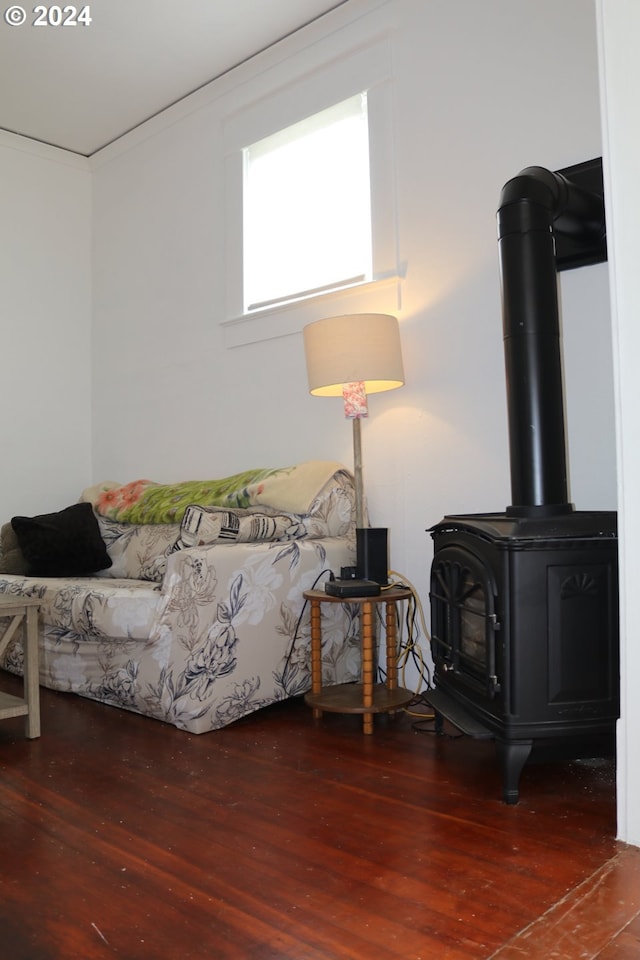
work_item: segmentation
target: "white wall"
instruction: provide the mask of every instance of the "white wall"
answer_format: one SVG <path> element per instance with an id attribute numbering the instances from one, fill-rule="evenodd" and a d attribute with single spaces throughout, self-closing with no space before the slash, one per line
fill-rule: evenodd
<path id="1" fill-rule="evenodd" d="M 640 381 L 637 370 L 637 360 L 640 355 L 640 277 L 638 271 L 638 220 L 640 216 L 640 130 L 637 117 L 637 91 L 640 87 L 640 66 L 637 55 L 640 38 L 640 6 L 633 0 L 598 0 L 598 7 L 608 230 L 612 284 L 612 313 L 615 349 L 617 431 L 618 435 L 620 593 L 622 712 L 618 736 L 618 831 L 621 838 L 640 847 L 640 754 L 637 735 L 640 728 L 640 699 L 637 693 L 637 679 L 640 674 L 640 595 L 636 585 L 640 565 L 640 449 Z"/>
<path id="2" fill-rule="evenodd" d="M 269 89 L 290 86 L 299 60 L 309 73 L 323 59 L 328 63 L 351 43 L 355 51 L 378 33 L 389 36 L 393 54 L 394 142 L 399 259 L 405 271 L 399 312 L 407 382 L 402 390 L 372 397 L 363 433 L 365 480 L 373 525 L 390 526 L 391 565 L 417 585 L 426 607 L 431 544 L 425 529 L 447 512 L 501 510 L 510 502 L 504 375 L 495 216 L 503 183 L 526 165 L 538 164 L 555 169 L 601 155 L 595 14 L 590 1 L 472 0 L 352 0 L 329 17 L 288 40 L 101 153 L 95 161 L 94 385 L 95 479 L 130 480 L 143 475 L 159 480 L 227 474 L 243 467 L 286 464 L 315 456 L 351 462 L 351 435 L 339 402 L 308 397 L 301 334 L 228 349 L 219 323 L 226 319 L 223 126 L 230 116 Z M 606 264 L 563 277 L 572 497 L 580 509 L 615 507 L 615 453 L 607 269 Z M 328 303 L 324 315 L 345 312 Z M 380 309 L 374 296 L 365 309 Z"/>
<path id="3" fill-rule="evenodd" d="M 91 365 L 90 344 L 91 318 L 90 294 L 91 256 L 90 229 L 91 189 L 89 165 L 79 157 L 0 132 L 0 338 L 3 371 L 0 380 L 0 408 L 4 417 L 0 453 L 0 514 L 3 523 L 15 514 L 31 514 L 57 510 L 73 502 L 91 477 Z"/>

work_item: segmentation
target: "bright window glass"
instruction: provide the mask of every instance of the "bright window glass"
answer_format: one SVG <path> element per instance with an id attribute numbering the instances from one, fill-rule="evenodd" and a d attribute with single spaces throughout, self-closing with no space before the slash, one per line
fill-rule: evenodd
<path id="1" fill-rule="evenodd" d="M 244 308 L 246 312 L 372 279 L 371 202 L 367 94 L 361 93 L 263 139 L 243 149 L 244 178 L 243 197 L 243 246 Z"/>

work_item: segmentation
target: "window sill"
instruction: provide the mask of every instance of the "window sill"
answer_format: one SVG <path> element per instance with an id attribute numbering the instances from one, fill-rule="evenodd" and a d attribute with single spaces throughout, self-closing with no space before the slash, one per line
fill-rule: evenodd
<path id="1" fill-rule="evenodd" d="M 360 283 L 274 306 L 256 310 L 222 322 L 226 348 L 232 348 L 299 333 L 307 324 L 331 315 L 366 312 L 395 313 L 400 309 L 401 275 L 395 274 L 376 280 Z"/>

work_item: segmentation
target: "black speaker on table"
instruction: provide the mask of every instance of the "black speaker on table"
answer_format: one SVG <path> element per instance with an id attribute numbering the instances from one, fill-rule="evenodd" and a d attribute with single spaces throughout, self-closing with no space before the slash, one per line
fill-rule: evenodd
<path id="1" fill-rule="evenodd" d="M 371 580 L 383 586 L 388 585 L 388 570 L 389 566 L 388 551 L 388 528 L 356 528 L 356 537 L 357 558 L 356 565 L 358 579 Z"/>

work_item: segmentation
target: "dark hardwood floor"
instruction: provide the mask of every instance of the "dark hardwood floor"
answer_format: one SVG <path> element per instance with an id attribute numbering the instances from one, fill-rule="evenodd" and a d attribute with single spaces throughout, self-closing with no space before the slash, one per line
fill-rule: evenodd
<path id="1" fill-rule="evenodd" d="M 575 960 L 636 960 L 640 955 L 640 851 L 615 841 L 615 777 L 612 761 L 527 765 L 521 778 L 521 803 L 505 807 L 493 744 L 433 734 L 431 725 L 406 715 L 376 718 L 374 736 L 363 737 L 359 717 L 327 714 L 316 724 L 302 701 L 288 701 L 210 735 L 194 736 L 152 720 L 42 689 L 42 738 L 28 742 L 20 718 L 0 723 L 0 955 L 3 960 L 91 960 L 116 956 L 132 960 L 375 960 L 388 957 L 404 960 Z M 20 689 L 17 679 L 0 673 L 0 684 L 11 693 Z"/>

